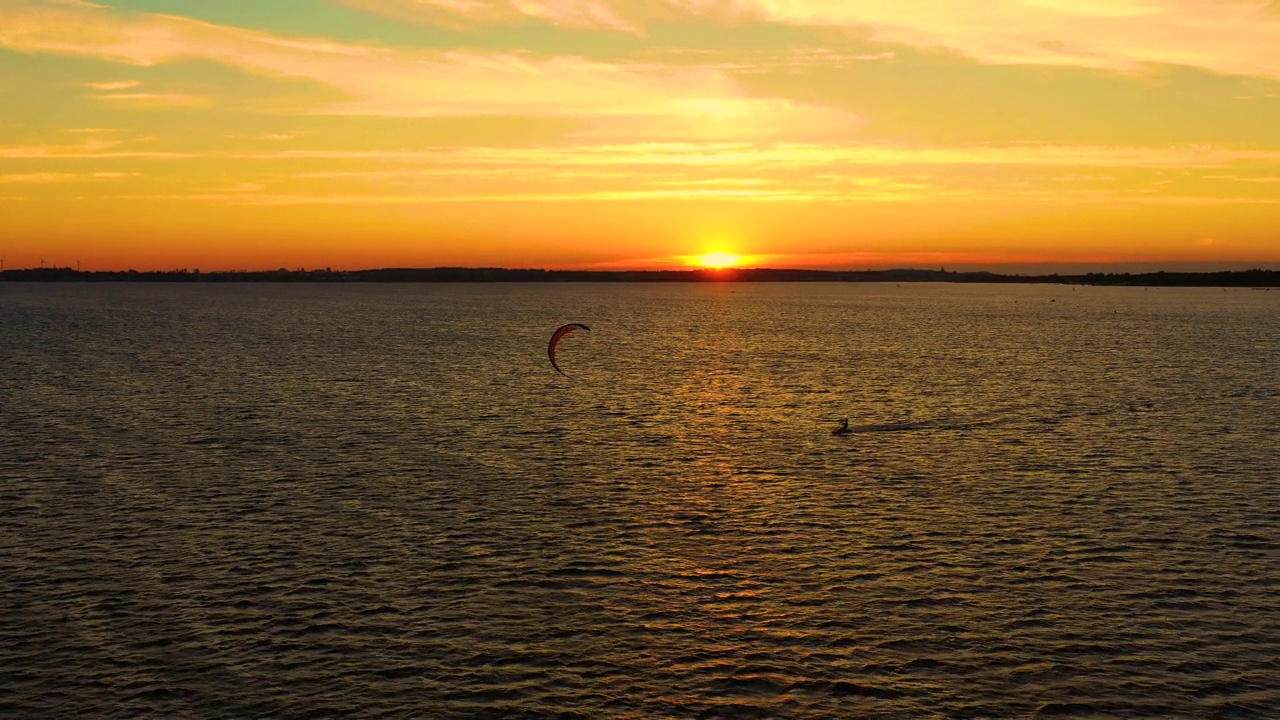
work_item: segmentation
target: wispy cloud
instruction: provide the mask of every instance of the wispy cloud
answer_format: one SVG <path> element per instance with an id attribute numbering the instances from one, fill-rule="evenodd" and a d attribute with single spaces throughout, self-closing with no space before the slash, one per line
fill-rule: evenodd
<path id="1" fill-rule="evenodd" d="M 90 88 L 103 91 L 115 91 L 136 88 L 142 84 L 138 81 L 111 81 L 109 82 L 94 82 L 87 84 Z"/>
<path id="2" fill-rule="evenodd" d="M 124 158 L 163 160 L 194 159 L 272 164 L 326 161 L 343 164 L 323 170 L 309 170 L 294 177 L 320 179 L 404 180 L 416 177 L 507 176 L 516 168 L 523 179 L 565 177 L 631 177 L 682 182 L 689 171 L 713 174 L 743 186 L 785 177 L 804 177 L 807 183 L 882 184 L 879 174 L 892 170 L 903 189 L 928 180 L 933 168 L 992 170 L 1066 169 L 1087 173 L 1099 170 L 1192 171 L 1218 170 L 1202 178 L 1260 184 L 1275 182 L 1274 171 L 1280 164 L 1280 150 L 1205 146 L 1199 145 L 1164 147 L 1016 144 L 959 147 L 886 145 L 858 143 L 705 142 L 598 142 L 537 146 L 458 146 L 359 150 L 321 148 L 187 151 L 139 150 L 140 137 L 129 140 L 96 138 L 79 143 L 0 146 L 0 159 L 106 160 Z M 1042 183 L 1113 181 L 1114 177 L 1104 174 L 1051 175 L 1034 181 L 1038 192 L 1058 192 Z"/>
<path id="3" fill-rule="evenodd" d="M 827 0 L 674 0 L 692 11 L 725 17 L 745 15 L 772 22 L 852 28 L 866 33 L 879 42 L 952 50 L 983 62 L 1082 66 L 1129 71 L 1148 63 L 1184 65 L 1226 74 L 1280 77 L 1280 13 L 1275 12 L 1274 3 L 1245 0 L 1200 1 L 1196 0 L 989 0 L 980 6 L 954 0 L 918 0 L 906 4 L 897 0 L 860 0 L 856 2 L 831 2 Z"/>
<path id="4" fill-rule="evenodd" d="M 944 267 L 954 269 L 978 269 L 989 270 L 1003 266 L 1006 272 L 1020 266 L 1037 265 L 1087 264 L 1098 265 L 1154 259 L 1151 254 L 1097 252 L 1093 251 L 1048 253 L 1034 250 L 1012 252 L 990 251 L 936 251 L 916 249 L 899 249 L 891 251 L 864 250 L 858 251 L 757 254 L 743 256 L 743 266 L 759 268 L 812 269 L 848 268 L 858 270 L 915 267 Z M 577 269 L 663 269 L 685 266 L 700 265 L 699 256 L 681 255 L 668 255 L 655 257 L 637 257 L 597 262 L 577 263 L 570 267 Z M 1059 268 L 1053 267 L 1032 272 L 1057 272 Z M 1177 258 L 1177 254 L 1170 254 L 1169 258 Z"/>
<path id="5" fill-rule="evenodd" d="M 857 117 L 843 111 L 804 105 L 787 99 L 751 97 L 723 71 L 705 68 L 670 68 L 653 65 L 603 63 L 576 56 L 547 56 L 510 52 L 413 51 L 282 36 L 166 15 L 126 14 L 108 10 L 63 8 L 17 0 L 0 0 L 0 46 L 24 52 L 88 56 L 136 66 L 149 66 L 186 59 L 204 59 L 286 79 L 306 79 L 339 90 L 348 99 L 312 109 L 321 114 L 403 117 L 466 115 L 540 116 L 620 119 L 619 132 L 690 133 L 706 137 L 777 137 L 801 124 L 841 133 L 857 127 Z M 169 101 L 190 100 L 193 96 L 132 94 L 109 96 L 119 100 Z M 627 127 L 626 117 L 639 121 Z"/>
<path id="6" fill-rule="evenodd" d="M 514 166 L 683 166 L 706 167 L 746 166 L 766 171 L 834 166 L 981 166 L 1183 168 L 1222 167 L 1241 162 L 1280 163 L 1280 151 L 1196 146 L 1171 147 L 1093 146 L 1018 144 L 998 146 L 949 147 L 854 144 L 706 142 L 702 143 L 606 143 L 545 147 L 465 147 L 422 150 L 290 150 L 233 154 L 240 159 L 280 160 L 297 159 L 361 160 L 382 162 Z"/>
<path id="7" fill-rule="evenodd" d="M 1260 184 L 1280 184 L 1280 176 L 1247 176 L 1225 175 L 1213 175 L 1209 176 L 1205 176 L 1205 179 L 1222 180 L 1245 183 Z"/>
<path id="8" fill-rule="evenodd" d="M 345 193 L 308 195 L 300 194 L 236 194 L 225 192 L 196 193 L 186 195 L 126 196 L 135 199 L 169 199 L 226 202 L 239 205 L 264 206 L 320 205 L 333 206 L 426 205 L 432 204 L 613 202 L 655 200 L 693 201 L 708 199 L 759 202 L 803 202 L 834 199 L 836 194 L 793 190 L 770 191 L 735 189 L 692 189 L 642 190 L 618 190 L 559 192 L 436 194 L 429 193 L 398 195 L 392 194 L 360 195 Z"/>
<path id="9" fill-rule="evenodd" d="M 37 184 L 41 185 L 80 182 L 98 182 L 123 179 L 140 176 L 135 172 L 126 173 L 120 172 L 66 173 L 57 172 L 37 172 L 33 173 L 20 173 L 0 174 L 0 184 Z"/>
<path id="10" fill-rule="evenodd" d="M 570 27 L 601 28 L 637 34 L 643 33 L 640 25 L 624 16 L 630 8 L 621 8 L 604 0 L 340 0 L 347 6 L 408 21 L 442 24 L 506 22 L 522 18 L 534 18 L 557 26 Z"/>
<path id="11" fill-rule="evenodd" d="M 1149 63 L 1183 65 L 1226 74 L 1280 77 L 1280 16 L 1273 2 L 1251 0 L 988 0 L 980 5 L 954 0 L 861 0 L 846 2 L 825 0 L 633 0 L 341 0 L 350 6 L 399 18 L 430 22 L 458 21 L 497 22 L 520 16 L 542 19 L 550 23 L 643 33 L 646 23 L 676 14 L 738 25 L 751 21 L 803 26 L 847 28 L 884 43 L 953 51 L 985 63 L 1066 65 L 1129 71 Z"/>
<path id="12" fill-rule="evenodd" d="M 200 95 L 177 93 L 104 93 L 96 96 L 100 101 L 135 107 L 164 107 L 197 108 L 208 107 L 215 103 L 212 97 Z"/>
<path id="13" fill-rule="evenodd" d="M 265 186 L 259 183 L 243 182 L 231 186 L 215 189 L 211 192 L 231 194 L 233 195 L 237 194 L 256 193 L 261 192 Z"/>
<path id="14" fill-rule="evenodd" d="M 196 158 L 203 156 L 198 153 L 163 151 L 146 151 L 133 149 L 120 141 L 95 140 L 71 145 L 43 144 L 0 146 L 0 159 L 22 160 L 31 159 L 88 160 L 137 159 L 167 160 Z"/>

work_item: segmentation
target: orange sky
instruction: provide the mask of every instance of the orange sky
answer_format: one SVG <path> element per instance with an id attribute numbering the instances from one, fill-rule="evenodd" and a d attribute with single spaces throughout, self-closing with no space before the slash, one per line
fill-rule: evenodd
<path id="1" fill-rule="evenodd" d="M 1270 2 L 1159 0 L 991 0 L 980 13 L 946 0 L 915 2 L 544 0 L 282 0 L 270 3 L 194 3 L 177 0 L 0 0 L 0 256 L 7 268 L 45 264 L 101 269 L 468 266 L 645 268 L 685 266 L 691 257 L 720 250 L 773 267 L 1008 266 L 1280 266 L 1280 9 Z"/>

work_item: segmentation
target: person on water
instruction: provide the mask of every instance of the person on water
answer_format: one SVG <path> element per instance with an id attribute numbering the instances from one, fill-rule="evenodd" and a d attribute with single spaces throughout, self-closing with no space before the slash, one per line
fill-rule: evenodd
<path id="1" fill-rule="evenodd" d="M 849 434 L 853 431 L 849 427 L 849 421 L 847 417 L 842 419 L 840 427 L 832 431 L 832 435 L 844 435 Z"/>

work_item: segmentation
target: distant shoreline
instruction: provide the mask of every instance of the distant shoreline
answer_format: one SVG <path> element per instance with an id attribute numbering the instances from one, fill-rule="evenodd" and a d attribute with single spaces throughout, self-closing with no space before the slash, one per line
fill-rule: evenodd
<path id="1" fill-rule="evenodd" d="M 70 268 L 37 268 L 0 271 L 0 282 L 294 282 L 323 283 L 366 282 L 385 283 L 674 282 L 850 282 L 907 283 L 930 282 L 1004 284 L 1054 284 L 1159 287 L 1280 287 L 1280 271 L 1260 270 L 1209 272 L 1163 272 L 1013 275 L 988 272 L 956 272 L 941 270 L 899 269 L 867 271 L 779 269 L 671 270 L 599 271 L 445 267 L 441 268 L 393 268 L 355 271 L 313 270 L 240 271 L 207 272 L 193 271 L 80 271 Z"/>

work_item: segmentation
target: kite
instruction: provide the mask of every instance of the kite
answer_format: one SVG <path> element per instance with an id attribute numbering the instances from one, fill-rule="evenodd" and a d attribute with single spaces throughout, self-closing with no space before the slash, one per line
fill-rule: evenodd
<path id="1" fill-rule="evenodd" d="M 548 356 L 552 365 L 556 371 L 563 375 L 567 376 L 558 366 L 556 362 L 555 351 L 558 344 L 563 337 L 579 329 L 589 331 L 589 327 L 583 324 L 575 323 L 571 323 L 558 328 L 552 335 L 548 345 Z"/>

